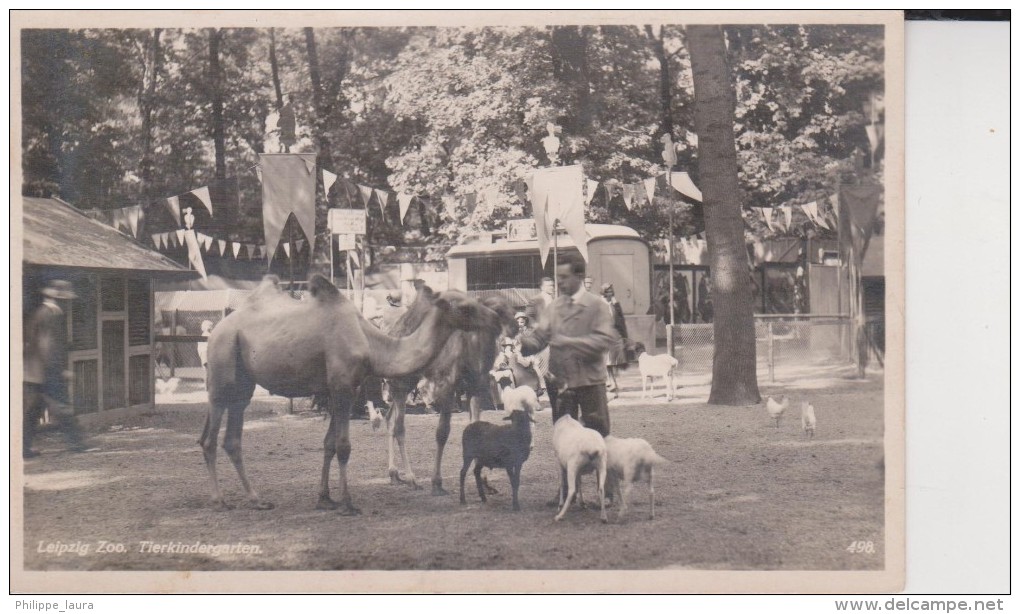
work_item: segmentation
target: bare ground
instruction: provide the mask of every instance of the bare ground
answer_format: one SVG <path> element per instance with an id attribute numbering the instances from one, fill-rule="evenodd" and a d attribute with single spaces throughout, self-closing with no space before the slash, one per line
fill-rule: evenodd
<path id="1" fill-rule="evenodd" d="M 44 454 L 25 463 L 25 568 L 29 570 L 196 570 L 477 569 L 759 569 L 824 570 L 881 569 L 883 560 L 882 373 L 871 373 L 865 381 L 850 379 L 847 368 L 830 367 L 785 371 L 775 385 L 762 384 L 762 395 L 789 393 L 795 406 L 776 430 L 762 406 L 738 408 L 708 406 L 706 382 L 686 378 L 678 400 L 642 399 L 636 371 L 622 377 L 623 395 L 610 404 L 614 435 L 645 437 L 671 463 L 656 471 L 656 518 L 650 521 L 646 486 L 635 486 L 629 518 L 619 523 L 612 507 L 608 526 L 599 523 L 598 510 L 571 509 L 560 524 L 553 521 L 558 469 L 552 453 L 550 410 L 539 412 L 534 449 L 522 472 L 521 513 L 510 512 L 509 483 L 504 472 L 491 472 L 490 482 L 501 491 L 482 505 L 468 475 L 466 506 L 457 503 L 462 433 L 468 415 L 456 413 L 443 465 L 444 484 L 451 494 L 434 498 L 428 491 L 434 452 L 435 415 L 407 416 L 407 447 L 422 490 L 390 485 L 386 475 L 387 435 L 364 421 L 352 422 L 353 451 L 349 471 L 352 495 L 364 514 L 353 518 L 314 509 L 326 423 L 321 415 L 306 411 L 284 416 L 285 400 L 257 398 L 247 411 L 244 447 L 249 476 L 274 509 L 263 511 L 247 508 L 235 472 L 221 450 L 219 461 L 220 484 L 237 509 L 217 512 L 211 504 L 205 466 L 197 442 L 207 407 L 194 402 L 162 406 L 89 433 L 94 451 L 78 454 L 65 453 L 56 434 L 43 434 L 37 446 Z M 143 553 L 143 542 L 216 545 L 243 544 L 259 548 L 259 553 Z M 818 418 L 818 437 L 809 441 L 800 430 L 799 401 L 812 401 Z M 45 552 L 47 547 L 88 544 L 88 555 Z M 874 552 L 847 552 L 852 543 L 873 544 Z M 594 500 L 592 478 L 585 479 L 587 499 Z M 124 552 L 96 552 L 102 541 L 114 549 Z M 496 422 L 502 415 L 489 411 L 482 419 Z M 336 495 L 336 463 L 330 483 Z"/>

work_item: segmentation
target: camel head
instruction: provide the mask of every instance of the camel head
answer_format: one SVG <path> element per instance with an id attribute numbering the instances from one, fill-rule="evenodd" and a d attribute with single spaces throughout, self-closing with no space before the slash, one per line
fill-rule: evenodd
<path id="1" fill-rule="evenodd" d="M 499 329 L 497 335 L 504 336 L 515 337 L 519 331 L 515 318 L 515 311 L 504 297 L 497 295 L 490 295 L 480 298 L 481 304 L 495 312 L 497 316 Z"/>
<path id="2" fill-rule="evenodd" d="M 498 329 L 501 325 L 501 317 L 496 311 L 461 291 L 455 290 L 448 290 L 435 295 L 432 305 L 442 311 L 442 321 L 453 329 L 471 332 L 476 331 Z"/>

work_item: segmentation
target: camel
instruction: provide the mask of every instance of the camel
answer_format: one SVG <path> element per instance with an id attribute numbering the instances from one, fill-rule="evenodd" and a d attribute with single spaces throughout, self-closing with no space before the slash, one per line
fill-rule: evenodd
<path id="1" fill-rule="evenodd" d="M 311 300 L 297 301 L 278 289 L 276 278 L 268 276 L 248 300 L 244 308 L 224 318 L 208 338 L 208 383 L 210 410 L 200 439 L 216 503 L 220 509 L 229 509 L 219 487 L 216 474 L 216 446 L 222 414 L 228 414 L 223 446 L 236 470 L 250 503 L 257 509 L 270 509 L 273 504 L 262 501 L 245 474 L 241 449 L 243 414 L 258 384 L 271 393 L 289 398 L 314 396 L 324 400 L 331 420 L 324 442 L 324 455 L 317 508 L 340 509 L 346 515 L 359 513 L 351 502 L 346 469 L 351 450 L 349 427 L 351 409 L 362 381 L 369 375 L 388 378 L 406 377 L 426 369 L 456 330 L 469 331 L 492 328 L 498 320 L 497 314 L 461 292 L 450 291 L 431 296 L 420 324 L 406 336 L 392 337 L 379 331 L 325 278 L 316 274 L 310 281 Z M 339 461 L 340 503 L 330 498 L 329 485 L 330 465 L 335 455 Z"/>
<path id="2" fill-rule="evenodd" d="M 409 377 L 387 379 L 392 405 L 387 415 L 389 430 L 389 474 L 391 483 L 408 483 L 415 488 L 420 488 L 406 455 L 404 418 L 407 395 L 418 385 L 420 378 L 426 379 L 431 389 L 434 405 L 439 413 L 439 423 L 435 433 L 436 451 L 431 490 L 433 495 L 449 494 L 442 486 L 441 464 L 443 453 L 450 433 L 452 412 L 459 390 L 464 390 L 469 398 L 471 423 L 480 420 L 480 395 L 491 395 L 489 372 L 495 360 L 498 340 L 501 335 L 516 334 L 517 328 L 513 310 L 501 296 L 490 296 L 480 299 L 481 304 L 497 314 L 499 319 L 473 331 L 459 330 L 450 335 L 436 359 L 420 372 Z M 393 335 L 405 335 L 419 327 L 427 315 L 431 297 L 429 292 L 420 292 L 416 300 L 390 331 Z M 395 457 L 395 450 L 399 450 L 407 479 L 400 478 Z"/>

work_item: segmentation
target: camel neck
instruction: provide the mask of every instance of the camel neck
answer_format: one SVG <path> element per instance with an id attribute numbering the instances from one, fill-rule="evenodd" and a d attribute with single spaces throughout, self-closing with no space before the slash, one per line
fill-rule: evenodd
<path id="1" fill-rule="evenodd" d="M 392 337 L 380 331 L 370 324 L 365 327 L 366 335 L 372 350 L 369 355 L 373 372 L 380 377 L 389 378 L 398 378 L 413 374 L 426 367 L 447 341 L 453 330 L 442 324 L 440 310 L 432 309 L 426 316 L 419 327 L 410 335 L 402 337 Z"/>

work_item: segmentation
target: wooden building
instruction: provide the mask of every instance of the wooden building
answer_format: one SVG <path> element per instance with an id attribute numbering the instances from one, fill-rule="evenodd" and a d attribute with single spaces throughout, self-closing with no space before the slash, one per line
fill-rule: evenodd
<path id="1" fill-rule="evenodd" d="M 115 409 L 152 407 L 154 400 L 153 374 L 156 329 L 153 324 L 154 284 L 157 280 L 191 279 L 198 275 L 114 229 L 85 215 L 67 203 L 58 199 L 23 197 L 23 204 L 23 311 L 28 315 L 41 301 L 40 292 L 50 280 L 61 279 L 71 282 L 78 297 L 64 307 L 67 323 L 68 368 L 74 375 L 69 393 L 76 414 L 87 414 Z"/>

